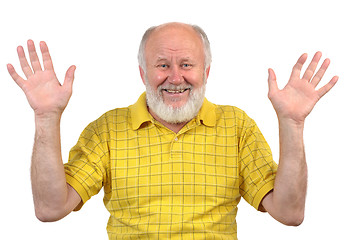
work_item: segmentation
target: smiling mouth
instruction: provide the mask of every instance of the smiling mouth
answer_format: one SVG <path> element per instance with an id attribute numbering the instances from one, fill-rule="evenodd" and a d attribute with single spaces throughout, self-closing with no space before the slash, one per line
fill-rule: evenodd
<path id="1" fill-rule="evenodd" d="M 179 93 L 183 93 L 188 90 L 190 90 L 190 88 L 186 88 L 186 89 L 177 90 L 163 89 L 162 90 L 167 92 L 170 93 L 175 94 Z"/>

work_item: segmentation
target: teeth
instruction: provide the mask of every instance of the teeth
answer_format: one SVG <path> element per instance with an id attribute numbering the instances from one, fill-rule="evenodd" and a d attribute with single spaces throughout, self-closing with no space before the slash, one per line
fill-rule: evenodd
<path id="1" fill-rule="evenodd" d="M 189 89 L 177 90 L 173 90 L 163 89 L 167 92 L 170 93 L 182 93 L 186 91 L 187 90 Z"/>

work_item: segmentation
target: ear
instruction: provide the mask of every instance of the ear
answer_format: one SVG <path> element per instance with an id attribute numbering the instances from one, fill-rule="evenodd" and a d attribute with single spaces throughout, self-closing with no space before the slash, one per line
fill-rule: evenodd
<path id="1" fill-rule="evenodd" d="M 206 79 L 205 80 L 207 84 L 207 80 L 209 75 L 210 69 L 210 65 L 206 70 Z"/>
<path id="2" fill-rule="evenodd" d="M 139 66 L 139 69 L 142 80 L 144 85 L 145 85 L 145 71 L 141 68 L 143 67 Z"/>

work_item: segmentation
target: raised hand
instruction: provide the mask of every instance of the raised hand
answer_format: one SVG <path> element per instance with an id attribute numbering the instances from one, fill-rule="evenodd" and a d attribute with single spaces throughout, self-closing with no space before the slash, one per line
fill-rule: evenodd
<path id="1" fill-rule="evenodd" d="M 336 84 L 339 77 L 335 76 L 325 85 L 316 91 L 317 86 L 321 80 L 330 63 L 330 59 L 325 59 L 319 70 L 314 74 L 320 59 L 322 55 L 321 52 L 317 52 L 306 70 L 302 78 L 300 76 L 302 67 L 307 58 L 307 54 L 302 55 L 294 66 L 289 81 L 285 87 L 281 90 L 277 87 L 276 75 L 272 69 L 268 70 L 269 75 L 268 79 L 269 87 L 269 91 L 268 96 L 271 101 L 279 119 L 280 120 L 290 120 L 303 124 L 305 119 L 310 113 L 317 102 Z"/>
<path id="2" fill-rule="evenodd" d="M 336 84 L 339 77 L 335 76 L 326 84 L 317 90 L 316 89 L 322 78 L 330 63 L 329 59 L 324 60 L 321 66 L 316 73 L 316 69 L 322 54 L 318 51 L 314 56 L 301 79 L 301 70 L 307 58 L 306 54 L 302 55 L 294 66 L 289 80 L 286 86 L 281 90 L 278 88 L 275 74 L 273 70 L 269 68 L 269 75 L 268 79 L 269 87 L 269 91 L 268 95 L 278 116 L 279 124 L 279 138 L 280 144 L 279 163 L 273 191 L 266 195 L 262 201 L 262 205 L 275 219 L 288 225 L 298 225 L 302 223 L 304 217 L 305 203 L 307 187 L 307 165 L 305 155 L 303 137 L 304 121 L 318 101 Z"/>
<path id="3" fill-rule="evenodd" d="M 8 71 L 12 78 L 23 91 L 25 94 L 30 105 L 37 116 L 41 116 L 51 114 L 61 115 L 67 105 L 72 93 L 72 87 L 74 78 L 75 66 L 71 66 L 67 71 L 63 85 L 59 82 L 54 71 L 53 65 L 46 42 L 39 42 L 43 60 L 44 69 L 42 69 L 34 44 L 33 40 L 28 40 L 27 44 L 30 58 L 31 68 L 26 58 L 23 47 L 19 46 L 17 49 L 21 67 L 26 77 L 26 81 L 15 71 L 14 67 L 10 64 L 7 65 Z"/>

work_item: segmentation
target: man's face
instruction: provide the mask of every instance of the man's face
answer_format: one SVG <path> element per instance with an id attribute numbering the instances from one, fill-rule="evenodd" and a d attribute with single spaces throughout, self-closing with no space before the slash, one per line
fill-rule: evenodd
<path id="1" fill-rule="evenodd" d="M 142 78 L 147 87 L 158 94 L 164 104 L 174 109 L 178 109 L 184 107 L 192 98 L 192 94 L 200 91 L 204 91 L 204 87 L 208 72 L 205 71 L 204 66 L 205 62 L 203 44 L 199 35 L 188 25 L 168 25 L 162 26 L 155 30 L 150 36 L 146 44 L 145 50 L 146 68 L 146 73 L 142 72 Z"/>

